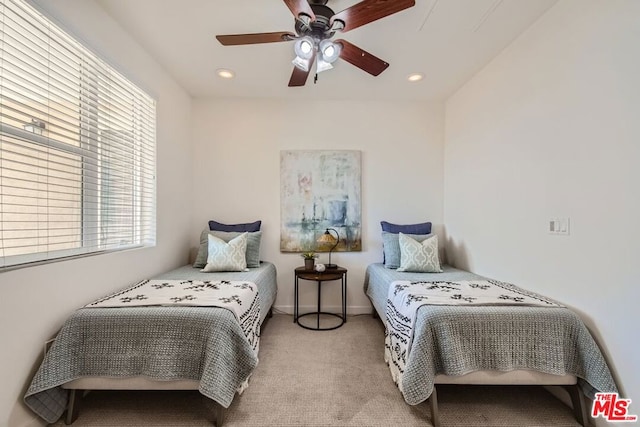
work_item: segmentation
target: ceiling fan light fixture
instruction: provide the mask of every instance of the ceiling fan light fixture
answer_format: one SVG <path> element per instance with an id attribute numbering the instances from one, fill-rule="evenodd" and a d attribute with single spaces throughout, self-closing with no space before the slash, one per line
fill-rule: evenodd
<path id="1" fill-rule="evenodd" d="M 330 40 L 326 39 L 320 43 L 319 48 L 323 60 L 328 63 L 333 63 L 339 58 L 341 50 L 341 46 L 339 43 L 335 43 Z"/>
<path id="2" fill-rule="evenodd" d="M 310 60 L 309 59 L 305 59 L 298 56 L 291 62 L 295 65 L 294 66 L 300 69 L 305 72 L 309 71 Z"/>
<path id="3" fill-rule="evenodd" d="M 317 70 L 316 68 L 317 73 L 320 73 L 334 68 L 332 64 L 322 59 L 318 59 L 317 64 Z"/>
<path id="4" fill-rule="evenodd" d="M 313 55 L 314 47 L 314 40 L 310 37 L 306 36 L 299 39 L 295 43 L 294 50 L 298 58 L 309 60 Z"/>

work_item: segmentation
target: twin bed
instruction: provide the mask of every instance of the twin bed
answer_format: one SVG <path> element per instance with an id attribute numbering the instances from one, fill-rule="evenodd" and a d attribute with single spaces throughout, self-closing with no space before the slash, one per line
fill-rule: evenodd
<path id="1" fill-rule="evenodd" d="M 117 389 L 156 390 L 197 390 L 215 403 L 214 421 L 218 427 L 222 425 L 225 408 L 229 406 L 236 392 L 241 391 L 251 373 L 257 364 L 257 349 L 252 348 L 233 312 L 225 308 L 195 306 L 152 306 L 93 308 L 86 307 L 76 311 L 64 324 L 33 379 L 25 397 L 26 404 L 47 422 L 54 423 L 67 409 L 66 424 L 72 423 L 77 413 L 76 400 L 81 396 L 81 390 Z M 272 263 L 262 262 L 259 267 L 243 272 L 226 272 L 204 273 L 190 264 L 152 278 L 166 283 L 187 282 L 206 284 L 246 282 L 256 284 L 258 289 L 259 323 L 262 324 L 271 311 L 277 293 L 276 268 Z"/>
<path id="2" fill-rule="evenodd" d="M 66 424 L 72 423 L 77 415 L 77 403 L 82 390 L 116 389 L 157 390 L 197 390 L 214 402 L 214 422 L 219 427 L 235 394 L 242 391 L 257 364 L 258 339 L 259 327 L 270 313 L 277 294 L 276 268 L 273 264 L 259 261 L 260 225 L 258 221 L 248 233 L 203 230 L 197 263 L 173 270 L 106 297 L 75 312 L 64 324 L 33 379 L 25 397 L 26 404 L 44 420 L 53 423 L 67 410 Z M 603 356 L 586 327 L 575 313 L 553 301 L 528 291 L 447 266 L 441 269 L 438 259 L 437 237 L 431 239 L 429 222 L 427 231 L 423 228 L 416 242 L 397 230 L 383 231 L 385 263 L 368 265 L 365 277 L 365 291 L 378 315 L 385 323 L 385 356 L 394 379 L 408 404 L 413 405 L 430 400 L 433 426 L 439 426 L 436 392 L 437 384 L 502 384 L 561 385 L 569 391 L 577 421 L 587 425 L 582 393 L 591 398 L 598 392 L 617 392 L 616 387 Z M 231 245 L 240 234 L 245 234 L 247 271 L 207 272 L 213 266 L 211 254 L 227 246 L 211 236 L 216 235 Z M 200 305 L 194 302 L 206 288 L 245 289 L 255 292 L 254 283 L 257 290 L 241 312 L 218 306 Z M 173 292 L 166 297 L 181 303 L 147 304 L 144 300 L 173 287 L 190 291 L 177 297 Z M 412 272 L 411 262 L 426 264 L 427 272 Z M 229 303 L 243 304 L 232 294 L 226 294 Z M 426 288 L 440 295 L 419 293 Z M 493 291 L 497 292 L 492 299 L 482 300 Z M 119 300 L 121 305 L 109 306 L 112 300 Z M 137 306 L 121 307 L 126 304 L 141 302 Z M 253 332 L 245 326 L 253 321 Z M 413 250 L 418 256 L 407 256 Z"/>
<path id="3" fill-rule="evenodd" d="M 586 425 L 586 415 L 579 388 L 591 399 L 596 392 L 617 392 L 616 387 L 602 354 L 586 327 L 576 314 L 568 309 L 550 302 L 549 306 L 507 305 L 421 305 L 417 310 L 413 327 L 413 339 L 410 352 L 401 354 L 402 373 L 398 385 L 406 402 L 413 406 L 429 399 L 434 427 L 439 425 L 436 391 L 437 384 L 559 385 L 566 388 L 571 398 L 576 418 L 582 425 Z M 385 319 L 387 342 L 391 323 L 387 318 L 390 298 L 389 289 L 396 284 L 405 287 L 410 283 L 450 283 L 453 289 L 460 283 L 487 283 L 483 277 L 447 266 L 440 273 L 404 272 L 387 268 L 382 264 L 372 264 L 367 269 L 365 279 L 365 291 L 379 317 Z M 513 287 L 516 292 L 536 298 L 536 294 Z M 392 373 L 394 369 L 393 360 L 388 360 Z M 387 357 L 395 348 L 387 348 Z"/>

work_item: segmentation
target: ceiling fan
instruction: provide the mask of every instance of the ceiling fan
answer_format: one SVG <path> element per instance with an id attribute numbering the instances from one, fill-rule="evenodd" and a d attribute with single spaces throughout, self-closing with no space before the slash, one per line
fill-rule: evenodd
<path id="1" fill-rule="evenodd" d="M 289 87 L 304 86 L 315 61 L 316 63 L 316 73 L 332 68 L 331 64 L 340 58 L 365 71 L 374 76 L 378 76 L 390 65 L 386 62 L 343 39 L 331 40 L 336 32 L 346 32 L 416 5 L 414 0 L 364 0 L 336 14 L 326 5 L 329 0 L 283 0 L 295 17 L 295 32 L 277 32 L 225 35 L 216 35 L 217 40 L 225 46 L 295 41 L 294 49 L 297 57 L 293 60 L 294 68 L 289 83 Z"/>

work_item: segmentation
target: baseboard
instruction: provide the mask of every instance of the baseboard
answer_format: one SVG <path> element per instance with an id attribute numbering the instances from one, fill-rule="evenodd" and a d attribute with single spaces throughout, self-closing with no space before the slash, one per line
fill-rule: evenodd
<path id="1" fill-rule="evenodd" d="M 347 315 L 353 315 L 372 314 L 373 308 L 369 305 L 367 306 L 351 306 L 347 307 Z M 274 305 L 273 307 L 275 312 L 293 315 L 294 309 L 293 305 Z M 303 305 L 299 306 L 299 313 L 313 312 L 317 310 L 317 306 L 313 305 Z M 337 313 L 341 313 L 343 307 L 339 306 L 324 306 L 323 304 L 322 311 Z"/>

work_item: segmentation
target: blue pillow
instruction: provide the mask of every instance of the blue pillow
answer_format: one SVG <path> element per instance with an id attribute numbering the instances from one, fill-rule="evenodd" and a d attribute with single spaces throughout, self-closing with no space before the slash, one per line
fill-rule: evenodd
<path id="1" fill-rule="evenodd" d="M 432 223 L 430 222 L 421 223 L 413 224 L 407 224 L 403 225 L 393 224 L 385 221 L 381 221 L 382 231 L 385 232 L 397 234 L 401 232 L 404 234 L 425 235 L 431 233 Z"/>
<path id="2" fill-rule="evenodd" d="M 213 231 L 234 232 L 255 232 L 260 231 L 261 225 L 261 221 L 259 220 L 252 223 L 230 224 L 225 224 L 212 220 L 208 221 L 209 229 Z"/>

